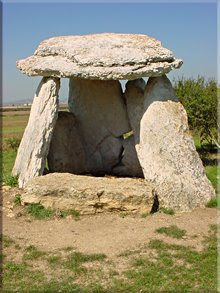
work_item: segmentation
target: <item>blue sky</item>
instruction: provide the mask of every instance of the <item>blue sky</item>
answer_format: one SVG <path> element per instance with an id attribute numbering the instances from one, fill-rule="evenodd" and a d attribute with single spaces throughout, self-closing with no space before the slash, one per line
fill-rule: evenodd
<path id="1" fill-rule="evenodd" d="M 173 71 L 168 76 L 171 80 L 182 76 L 189 77 L 196 77 L 200 75 L 210 78 L 217 78 L 217 2 L 213 1 L 182 2 L 160 3 L 156 2 L 130 3 L 76 3 L 72 2 L 66 3 L 52 2 L 32 3 L 28 2 L 24 3 L 8 2 L 3 3 L 3 102 L 9 102 L 15 100 L 27 99 L 32 98 L 39 82 L 40 77 L 28 77 L 22 74 L 16 67 L 16 60 L 32 55 L 40 42 L 45 39 L 53 36 L 108 32 L 135 33 L 147 34 L 160 40 L 164 46 L 173 51 L 176 56 L 183 59 L 184 63 L 181 69 Z M 66 99 L 68 94 L 68 80 L 62 81 L 61 99 Z"/>

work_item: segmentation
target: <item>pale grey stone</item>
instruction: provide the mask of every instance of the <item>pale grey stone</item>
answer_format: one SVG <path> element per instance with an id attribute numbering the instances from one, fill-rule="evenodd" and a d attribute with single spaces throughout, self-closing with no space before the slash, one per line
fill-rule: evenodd
<path id="1" fill-rule="evenodd" d="M 63 210 L 68 209 L 74 209 L 80 212 L 80 214 L 93 214 L 102 212 L 115 211 L 140 212 L 141 213 L 150 212 L 152 207 L 154 198 L 153 197 L 152 186 L 145 179 L 117 178 L 97 177 L 76 175 L 65 173 L 52 173 L 47 175 L 31 179 L 25 187 L 24 193 L 21 195 L 22 204 L 41 203 L 44 207 Z"/>
<path id="2" fill-rule="evenodd" d="M 43 78 L 40 83 L 34 98 L 28 123 L 21 141 L 12 173 L 15 176 L 19 175 L 19 187 L 24 187 L 28 180 L 36 176 L 42 175 L 44 170 L 47 155 L 49 150 L 49 146 L 55 124 L 56 122 L 58 110 L 58 93 L 60 85 L 60 80 L 56 78 Z"/>
<path id="3" fill-rule="evenodd" d="M 113 174 L 118 176 L 133 177 L 143 178 L 144 177 L 142 169 L 138 159 L 137 154 L 135 147 L 135 142 L 134 137 L 133 135 L 123 140 L 123 149 L 124 149 L 122 157 L 120 164 L 113 168 Z"/>
<path id="4" fill-rule="evenodd" d="M 77 126 L 77 122 L 73 113 L 62 111 L 58 112 L 58 117 L 53 134 L 50 145 L 48 156 L 48 166 L 50 172 L 67 172 L 77 174 L 82 174 L 86 173 L 86 161 L 85 152 L 80 134 Z"/>
<path id="5" fill-rule="evenodd" d="M 92 174 L 97 173 L 111 173 L 112 168 L 119 162 L 122 149 L 122 135 L 130 131 L 126 109 L 122 97 L 122 91 L 119 81 L 106 81 L 74 79 L 70 79 L 69 94 L 69 110 L 74 113 L 78 123 L 79 129 L 83 139 L 86 152 L 87 164 L 88 169 Z"/>
<path id="6" fill-rule="evenodd" d="M 130 80 L 148 76 L 159 76 L 181 66 L 183 61 L 175 58 L 172 52 L 161 45 L 161 42 L 149 36 L 141 34 L 127 34 L 104 33 L 98 34 L 55 37 L 42 41 L 33 56 L 17 61 L 17 67 L 24 73 L 28 75 L 37 76 L 72 77 L 77 78 L 109 80 L 124 79 Z"/>
<path id="7" fill-rule="evenodd" d="M 144 90 L 146 85 L 145 81 L 141 78 L 136 80 L 129 81 L 126 83 L 126 87 L 124 95 L 126 102 L 126 106 L 130 124 L 132 128 L 134 135 L 135 140 L 139 139 L 140 127 L 140 122 L 144 112 Z"/>
<path id="8" fill-rule="evenodd" d="M 151 182 L 158 196 L 160 204 L 168 208 L 172 208 L 179 211 L 185 211 L 204 206 L 215 193 L 213 188 L 206 176 L 202 163 L 196 150 L 188 126 L 187 115 L 182 105 L 178 102 L 171 84 L 165 75 L 161 77 L 153 77 L 149 79 L 144 92 L 142 105 L 143 109 L 143 114 L 140 123 L 140 135 L 135 131 L 135 138 L 137 154 L 144 173 L 145 178 Z M 135 116 L 132 112 L 132 108 L 130 108 L 129 118 L 135 120 Z M 132 125 L 138 125 L 138 121 L 134 121 Z M 142 116 L 139 111 L 138 114 L 138 119 Z M 133 96 L 134 102 L 137 96 Z M 133 99 L 130 94 L 129 99 Z"/>

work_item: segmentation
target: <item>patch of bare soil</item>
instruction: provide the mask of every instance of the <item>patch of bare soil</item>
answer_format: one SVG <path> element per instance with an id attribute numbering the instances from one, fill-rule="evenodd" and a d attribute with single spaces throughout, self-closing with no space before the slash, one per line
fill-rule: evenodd
<path id="1" fill-rule="evenodd" d="M 194 210 L 195 211 L 172 215 L 168 215 L 161 213 L 156 213 L 143 218 L 139 214 L 122 216 L 120 213 L 105 213 L 88 216 L 81 216 L 79 222 L 71 217 L 61 219 L 57 218 L 49 220 L 36 220 L 24 212 L 24 207 L 16 206 L 13 202 L 16 194 L 21 193 L 21 190 L 14 188 L 3 187 L 3 197 L 2 216 L 3 224 L 2 231 L 3 235 L 8 236 L 14 240 L 22 247 L 30 245 L 36 246 L 39 250 L 51 252 L 68 247 L 73 247 L 78 251 L 85 253 L 103 253 L 112 258 L 116 257 L 127 250 L 134 250 L 145 245 L 152 239 L 160 239 L 170 243 L 191 246 L 198 250 L 202 250 L 204 237 L 207 236 L 210 229 L 210 225 L 217 223 L 217 213 L 216 209 L 207 208 Z M 186 230 L 186 235 L 181 239 L 174 239 L 162 234 L 159 234 L 154 231 L 160 227 L 169 226 L 175 225 L 182 229 Z"/>

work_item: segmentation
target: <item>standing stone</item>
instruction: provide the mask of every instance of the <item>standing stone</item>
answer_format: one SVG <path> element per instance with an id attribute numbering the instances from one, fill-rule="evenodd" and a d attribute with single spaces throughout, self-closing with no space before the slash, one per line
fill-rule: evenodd
<path id="1" fill-rule="evenodd" d="M 48 166 L 50 172 L 67 172 L 77 174 L 81 174 L 86 173 L 86 163 L 85 152 L 82 140 L 79 133 L 76 120 L 74 114 L 68 112 L 60 111 L 58 113 L 58 117 L 53 134 L 51 141 L 50 146 L 48 157 Z"/>
<path id="2" fill-rule="evenodd" d="M 135 142 L 134 137 L 133 135 L 123 140 L 123 150 L 124 148 L 122 160 L 119 165 L 116 166 L 113 170 L 113 174 L 117 176 L 123 176 L 128 177 L 126 176 L 133 177 L 144 178 L 143 172 L 137 156 L 137 153 L 135 147 Z"/>
<path id="3" fill-rule="evenodd" d="M 186 211 L 194 208 L 203 206 L 214 194 L 214 190 L 206 176 L 202 163 L 196 150 L 188 126 L 187 115 L 183 107 L 178 101 L 169 79 L 164 75 L 160 77 L 150 77 L 142 95 L 142 105 L 143 109 L 142 116 L 140 123 L 140 135 L 134 131 L 137 154 L 144 173 L 145 179 L 151 181 L 158 196 L 159 201 L 161 205 L 181 211 Z M 137 106 L 132 109 L 131 105 L 135 104 L 136 97 L 132 95 L 135 89 L 128 88 L 125 94 L 127 100 L 129 117 L 132 127 L 138 127 L 140 121 L 135 121 Z M 138 110 L 139 115 L 137 119 L 140 119 L 141 114 Z M 141 93 L 138 98 L 141 100 Z"/>
<path id="4" fill-rule="evenodd" d="M 122 144 L 122 135 L 130 131 L 130 129 L 126 109 L 122 97 L 122 89 L 119 81 L 104 81 L 94 80 L 70 79 L 69 98 L 69 111 L 74 113 L 78 122 L 80 132 L 82 135 L 85 146 L 87 162 L 87 168 L 90 173 L 95 174 L 102 174 L 111 173 L 113 167 L 121 160 Z"/>
<path id="5" fill-rule="evenodd" d="M 124 96 L 126 100 L 126 103 L 129 120 L 131 126 L 134 134 L 135 142 L 138 143 L 137 139 L 139 138 L 140 128 L 140 122 L 144 112 L 143 104 L 144 100 L 144 90 L 146 85 L 145 81 L 141 78 L 140 79 L 129 81 L 126 84 L 126 88 Z"/>
<path id="6" fill-rule="evenodd" d="M 44 77 L 41 81 L 36 92 L 33 103 L 27 127 L 26 128 L 20 145 L 18 151 L 14 167 L 12 172 L 14 176 L 19 176 L 18 183 L 19 181 L 19 187 L 23 187 L 27 182 L 31 178 L 42 175 L 45 167 L 46 159 L 49 150 L 49 146 L 52 135 L 53 130 L 56 122 L 58 109 L 58 93 L 60 85 L 60 80 L 57 78 L 46 78 Z"/>

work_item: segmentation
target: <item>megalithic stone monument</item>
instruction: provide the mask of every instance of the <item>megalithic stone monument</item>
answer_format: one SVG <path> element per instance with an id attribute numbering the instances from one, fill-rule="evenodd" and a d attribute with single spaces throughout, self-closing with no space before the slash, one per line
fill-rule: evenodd
<path id="1" fill-rule="evenodd" d="M 43 175 L 45 163 L 48 155 L 49 172 L 71 172 L 75 174 L 106 175 L 112 175 L 132 177 L 142 177 L 153 186 L 154 194 L 162 205 L 180 211 L 184 211 L 203 206 L 215 194 L 214 190 L 206 176 L 202 163 L 197 153 L 189 131 L 186 112 L 174 93 L 171 83 L 165 74 L 181 66 L 183 62 L 175 57 L 171 51 L 163 47 L 160 41 L 146 35 L 104 33 L 89 35 L 54 37 L 41 42 L 34 55 L 17 62 L 17 67 L 25 74 L 32 76 L 44 76 L 35 96 L 28 124 L 21 142 L 12 174 L 19 176 L 19 186 L 24 187 L 31 178 Z M 58 114 L 58 95 L 60 78 L 69 78 L 69 114 Z M 124 94 L 119 80 L 128 80 Z M 147 83 L 141 78 L 149 77 Z"/>

